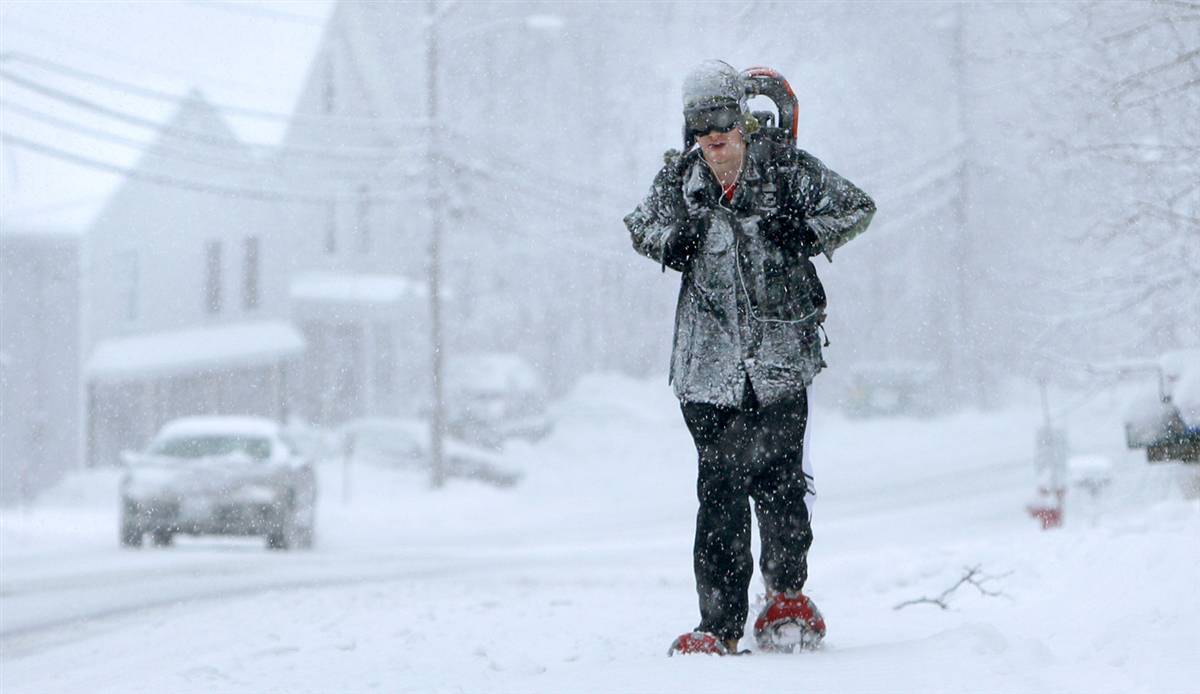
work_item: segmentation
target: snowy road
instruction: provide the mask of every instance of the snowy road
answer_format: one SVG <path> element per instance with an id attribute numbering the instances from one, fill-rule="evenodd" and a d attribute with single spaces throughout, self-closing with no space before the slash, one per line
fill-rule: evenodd
<path id="1" fill-rule="evenodd" d="M 1177 494 L 1174 471 L 1129 460 L 1106 497 L 1075 502 L 1066 529 L 1041 534 L 1021 511 L 1033 483 L 1029 464 L 1033 419 L 1021 412 L 930 420 L 826 421 L 815 445 L 819 490 L 810 589 L 831 625 L 826 649 L 816 654 L 732 659 L 663 657 L 669 641 L 695 621 L 690 551 L 693 498 L 690 442 L 668 395 L 655 385 L 601 380 L 562 414 L 556 435 L 536 448 L 519 451 L 528 479 L 514 491 L 499 491 L 463 483 L 434 494 L 419 479 L 384 471 L 356 470 L 353 504 L 341 505 L 336 466 L 324 469 L 319 547 L 311 553 L 270 553 L 251 540 L 183 539 L 171 550 L 122 551 L 115 546 L 115 511 L 102 503 L 113 479 L 96 476 L 26 514 L 4 514 L 0 604 L 0 687 L 4 692 L 647 691 L 968 691 L 1191 692 L 1200 676 L 1193 649 L 1200 622 L 1200 507 Z M 937 594 L 956 580 L 966 565 L 981 565 L 1003 597 L 956 592 L 951 612 L 924 605 L 894 610 L 902 600 Z"/>

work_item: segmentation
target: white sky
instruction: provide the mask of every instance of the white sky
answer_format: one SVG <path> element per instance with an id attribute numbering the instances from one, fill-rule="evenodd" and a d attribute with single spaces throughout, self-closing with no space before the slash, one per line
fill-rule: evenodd
<path id="1" fill-rule="evenodd" d="M 180 95 L 195 87 L 211 102 L 282 114 L 291 112 L 334 0 L 123 2 L 46 1 L 28 2 L 5 0 L 0 6 L 0 71 L 86 99 L 94 104 L 161 123 L 172 115 L 173 105 L 59 73 L 23 59 L 30 56 L 122 82 Z M 6 143 L 0 149 L 0 214 L 6 227 L 34 227 L 81 231 L 119 181 L 119 176 L 61 161 Z M 0 80 L 0 131 L 121 167 L 130 167 L 137 159 L 139 147 L 80 133 L 71 123 L 135 142 L 149 143 L 155 137 L 152 131 L 56 100 L 4 78 Z M 283 120 L 238 118 L 228 121 L 241 140 L 272 145 L 283 135 Z M 70 123 L 65 126 L 46 123 L 46 118 L 29 114 L 30 109 Z"/>

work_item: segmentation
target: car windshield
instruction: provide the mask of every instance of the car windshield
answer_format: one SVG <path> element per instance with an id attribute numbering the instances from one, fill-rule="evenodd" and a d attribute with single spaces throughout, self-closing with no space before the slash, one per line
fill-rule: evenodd
<path id="1" fill-rule="evenodd" d="M 240 453 L 255 459 L 264 460 L 271 455 L 271 443 L 267 438 L 224 435 L 199 435 L 166 439 L 155 443 L 150 450 L 151 454 L 169 457 L 191 459 L 234 455 Z"/>

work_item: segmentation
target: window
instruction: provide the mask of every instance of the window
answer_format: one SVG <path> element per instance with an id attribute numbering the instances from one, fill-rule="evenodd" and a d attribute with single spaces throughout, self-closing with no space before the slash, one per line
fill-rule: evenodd
<path id="1" fill-rule="evenodd" d="M 330 202 L 327 206 L 326 222 L 325 227 L 325 249 L 328 254 L 335 254 L 337 250 L 337 212 L 336 203 Z"/>
<path id="2" fill-rule="evenodd" d="M 252 236 L 245 239 L 243 277 L 243 305 L 245 309 L 250 310 L 257 308 L 259 304 L 259 241 L 257 237 Z"/>
<path id="3" fill-rule="evenodd" d="M 371 238 L 369 220 L 370 211 L 369 190 L 365 185 L 358 188 L 358 197 L 356 207 L 356 217 L 355 221 L 358 240 L 358 250 L 363 253 L 368 253 L 371 249 Z"/>
<path id="4" fill-rule="evenodd" d="M 207 312 L 215 314 L 220 312 L 222 299 L 221 286 L 221 241 L 211 241 L 207 243 L 206 254 L 206 280 L 205 299 Z"/>
<path id="5" fill-rule="evenodd" d="M 163 440 L 156 440 L 151 446 L 151 454 L 170 458 L 193 459 L 234 456 L 241 454 L 254 459 L 265 460 L 271 456 L 271 443 L 270 439 L 213 433 L 204 435 L 184 436 Z"/>

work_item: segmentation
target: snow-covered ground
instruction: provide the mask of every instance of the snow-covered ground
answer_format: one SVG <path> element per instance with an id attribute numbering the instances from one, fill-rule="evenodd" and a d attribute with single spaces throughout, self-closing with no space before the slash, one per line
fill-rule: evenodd
<path id="1" fill-rule="evenodd" d="M 290 554 L 267 552 L 257 540 L 182 539 L 171 549 L 122 550 L 117 547 L 115 474 L 95 473 L 72 477 L 26 511 L 0 513 L 0 690 L 6 692 L 502 692 L 652 691 L 1193 692 L 1200 689 L 1200 502 L 1184 490 L 1196 473 L 1176 465 L 1152 465 L 1122 447 L 1118 406 L 1100 397 L 1073 410 L 1069 422 L 1073 452 L 1113 460 L 1113 482 L 1096 497 L 1072 489 L 1064 528 L 1042 533 L 1022 509 L 1032 496 L 1035 407 L 919 419 L 850 420 L 818 409 L 813 440 L 818 490 L 809 588 L 831 627 L 824 651 L 794 656 L 756 654 L 748 658 L 664 657 L 670 640 L 697 622 L 690 553 L 694 509 L 694 449 L 666 386 L 601 375 L 586 380 L 557 409 L 557 428 L 549 440 L 507 452 L 526 480 L 506 491 L 459 480 L 434 493 L 420 476 L 362 466 L 353 467 L 346 504 L 340 463 L 324 464 L 317 550 Z M 949 611 L 924 603 L 895 610 L 902 601 L 939 595 L 970 566 L 978 566 L 1000 596 L 984 596 L 965 585 L 951 596 Z"/>

